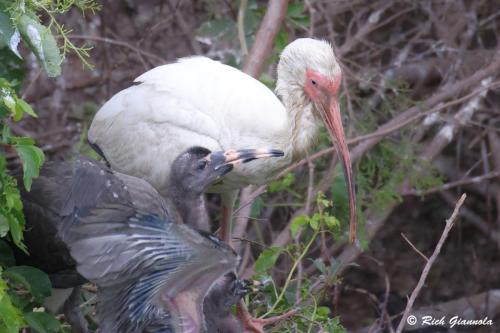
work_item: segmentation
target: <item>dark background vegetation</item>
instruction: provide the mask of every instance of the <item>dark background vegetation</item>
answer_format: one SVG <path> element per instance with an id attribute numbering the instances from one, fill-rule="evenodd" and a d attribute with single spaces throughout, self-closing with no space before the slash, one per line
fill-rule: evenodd
<path id="1" fill-rule="evenodd" d="M 352 154 L 358 193 L 360 229 L 358 246 L 346 245 L 345 228 L 335 232 L 336 237 L 317 237 L 304 259 L 298 264 L 291 290 L 297 289 L 296 277 L 312 290 L 321 290 L 320 304 L 331 311 L 349 331 L 381 331 L 404 310 L 407 295 L 415 288 L 425 261 L 401 235 L 405 235 L 417 249 L 427 256 L 431 254 L 460 194 L 468 194 L 460 215 L 415 304 L 415 310 L 434 305 L 461 316 L 454 306 L 460 303 L 478 320 L 486 315 L 496 323 L 495 327 L 467 328 L 470 332 L 500 332 L 500 104 L 500 2 L 495 0 L 417 1 L 348 1 L 308 0 L 290 2 L 261 80 L 272 87 L 278 54 L 289 41 L 306 36 L 325 39 L 332 43 L 344 73 L 341 97 L 342 111 Z M 54 79 L 47 77 L 34 57 L 25 49 L 21 50 L 25 60 L 21 67 L 23 82 L 19 93 L 38 113 L 39 119 L 28 119 L 12 125 L 13 134 L 34 138 L 49 160 L 68 159 L 78 153 L 89 153 L 85 143 L 86 129 L 98 108 L 116 92 L 131 85 L 134 78 L 150 68 L 188 55 L 201 54 L 240 67 L 246 57 L 238 34 L 238 11 L 244 12 L 246 18 L 239 28 L 250 48 L 268 2 L 250 0 L 240 9 L 240 1 L 185 0 L 147 1 L 103 1 L 101 10 L 83 16 L 75 9 L 57 18 L 73 31 L 67 35 L 75 44 L 92 46 L 88 60 L 94 67 L 86 70 L 75 53 L 68 54 L 62 66 L 62 75 Z M 235 237 L 248 239 L 237 244 L 243 258 L 242 275 L 247 277 L 254 273 L 255 260 L 265 247 L 293 250 L 289 245 L 305 243 L 309 230 L 291 237 L 290 224 L 298 216 L 317 212 L 314 196 L 321 190 L 333 204 L 332 213 L 345 225 L 347 210 L 342 174 L 329 153 L 330 143 L 325 133 L 320 144 L 310 156 L 273 184 L 262 195 L 239 211 Z M 274 268 L 259 273 L 270 274 L 278 285 L 283 286 L 295 256 L 280 255 Z M 292 318 L 275 328 L 284 331 L 300 330 Z M 263 298 L 256 294 L 250 308 L 262 315 Z M 8 164 L 12 170 L 19 164 L 16 153 L 7 150 Z M 210 197 L 212 219 L 218 220 L 218 198 Z M 244 191 L 240 202 L 246 202 L 263 188 Z M 319 271 L 322 262 L 333 269 L 331 273 Z M 297 297 L 296 304 L 303 307 L 307 297 Z M 292 308 L 293 300 L 281 309 Z"/>

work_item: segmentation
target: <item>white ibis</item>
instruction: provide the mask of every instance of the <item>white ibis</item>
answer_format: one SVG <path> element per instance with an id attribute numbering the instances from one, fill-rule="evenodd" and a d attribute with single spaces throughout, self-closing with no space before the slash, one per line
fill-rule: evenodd
<path id="1" fill-rule="evenodd" d="M 276 92 L 281 100 L 259 81 L 234 68 L 201 56 L 184 58 L 175 63 L 156 67 L 135 79 L 137 84 L 119 92 L 103 105 L 94 118 L 89 131 L 89 142 L 98 148 L 114 170 L 148 180 L 163 196 L 167 193 L 170 167 L 176 155 L 192 146 L 203 146 L 213 151 L 231 148 L 239 149 L 251 147 L 274 147 L 285 152 L 284 158 L 262 160 L 252 164 L 239 166 L 222 181 L 209 188 L 209 192 L 222 193 L 226 221 L 239 188 L 248 184 L 263 184 L 279 171 L 304 156 L 316 139 L 323 120 L 341 157 L 348 188 L 350 207 L 350 240 L 354 240 L 356 232 L 356 213 L 354 189 L 350 159 L 340 115 L 338 96 L 342 75 L 331 45 L 325 41 L 304 38 L 293 41 L 282 52 L 278 66 Z M 223 226 L 221 232 L 223 239 L 229 240 L 229 226 Z"/>

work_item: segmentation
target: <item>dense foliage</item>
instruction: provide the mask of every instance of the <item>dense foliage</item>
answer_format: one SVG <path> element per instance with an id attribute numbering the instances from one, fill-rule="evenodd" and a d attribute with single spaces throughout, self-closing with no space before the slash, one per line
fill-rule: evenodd
<path id="1" fill-rule="evenodd" d="M 57 21 L 54 15 L 66 13 L 73 5 L 83 10 L 96 10 L 96 5 L 91 1 L 1 1 L 0 6 L 0 56 L 2 60 L 0 67 L 0 238 L 0 269 L 0 332 L 18 333 L 22 327 L 29 326 L 39 332 L 58 332 L 61 328 L 59 321 L 51 314 L 45 312 L 42 306 L 44 299 L 51 294 L 51 285 L 48 276 L 37 268 L 26 266 L 16 266 L 12 250 L 9 246 L 14 246 L 27 253 L 27 249 L 23 242 L 23 231 L 25 224 L 18 186 L 24 186 L 26 190 L 30 190 L 33 179 L 37 177 L 45 158 L 43 152 L 30 137 L 12 135 L 11 125 L 21 120 L 25 116 L 38 117 L 32 107 L 18 95 L 23 79 L 23 58 L 28 57 L 22 47 L 22 43 L 35 55 L 40 65 L 48 76 L 53 77 L 61 74 L 61 65 L 64 55 L 72 49 L 85 60 L 87 49 L 77 47 L 68 40 L 66 31 Z M 8 173 L 6 168 L 7 158 L 12 158 L 15 153 L 21 162 L 23 171 L 22 177 L 23 183 L 19 185 L 15 178 Z M 60 36 L 64 41 L 63 46 L 59 47 L 55 36 Z M 42 23 L 41 17 L 48 18 L 46 26 Z"/>

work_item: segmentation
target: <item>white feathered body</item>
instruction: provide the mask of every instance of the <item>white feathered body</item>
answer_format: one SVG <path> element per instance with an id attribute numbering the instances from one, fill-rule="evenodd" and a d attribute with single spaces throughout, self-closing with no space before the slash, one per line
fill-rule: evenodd
<path id="1" fill-rule="evenodd" d="M 262 184 L 279 171 L 303 154 L 311 144 L 318 131 L 318 120 L 311 106 L 295 105 L 301 112 L 289 112 L 272 91 L 260 82 L 236 69 L 204 57 L 191 57 L 182 59 L 176 63 L 157 67 L 143 74 L 134 81 L 139 83 L 116 94 L 97 112 L 89 131 L 89 140 L 99 146 L 112 167 L 117 171 L 146 179 L 164 195 L 167 189 L 171 164 L 180 153 L 193 146 L 201 146 L 213 151 L 230 149 L 259 148 L 282 149 L 285 153 L 285 157 L 262 159 L 238 166 L 219 183 L 211 187 L 211 192 L 225 192 L 250 184 Z"/>

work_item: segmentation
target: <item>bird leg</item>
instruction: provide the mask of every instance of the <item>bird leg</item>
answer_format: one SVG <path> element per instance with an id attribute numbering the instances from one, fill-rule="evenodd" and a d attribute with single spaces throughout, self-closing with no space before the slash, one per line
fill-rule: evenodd
<path id="1" fill-rule="evenodd" d="M 71 325 L 71 333 L 85 333 L 89 332 L 88 328 L 87 323 L 82 312 L 80 308 L 80 292 L 81 286 L 76 286 L 69 297 L 65 302 L 63 306 L 63 310 L 66 321 Z"/>
<path id="2" fill-rule="evenodd" d="M 252 317 L 245 305 L 243 301 L 239 301 L 237 308 L 237 312 L 238 316 L 243 323 L 244 328 L 245 332 L 258 333 L 265 333 L 264 328 L 265 326 L 273 324 L 290 317 L 295 315 L 297 311 L 296 309 L 291 310 L 281 315 L 276 316 L 268 318 L 256 318 Z"/>
<path id="3" fill-rule="evenodd" d="M 220 238 L 230 246 L 232 246 L 231 242 L 232 230 L 232 216 L 235 203 L 236 199 L 238 195 L 238 190 L 232 191 L 221 194 L 222 204 L 222 220 L 220 226 L 220 230 L 219 234 Z"/>
<path id="4" fill-rule="evenodd" d="M 220 238 L 230 246 L 231 246 L 231 229 L 232 207 L 227 207 L 223 204 L 222 211 L 222 218 L 220 230 Z"/>

